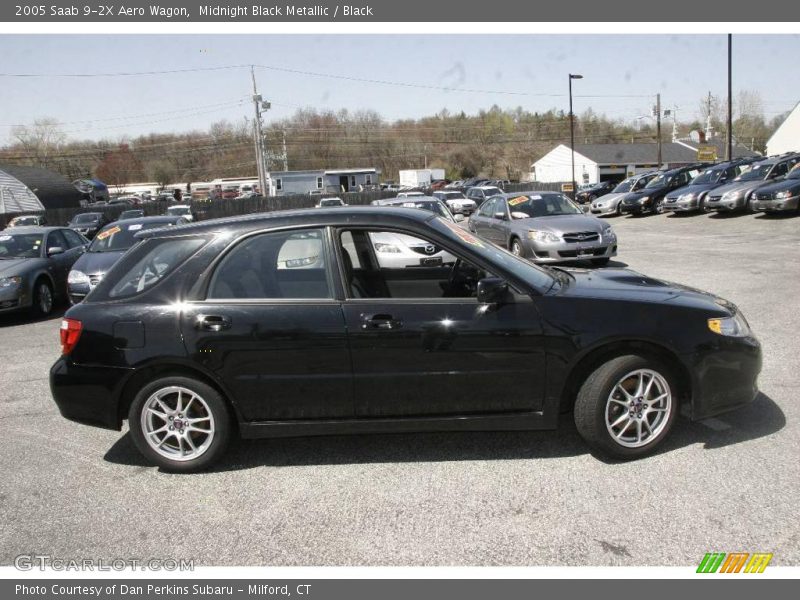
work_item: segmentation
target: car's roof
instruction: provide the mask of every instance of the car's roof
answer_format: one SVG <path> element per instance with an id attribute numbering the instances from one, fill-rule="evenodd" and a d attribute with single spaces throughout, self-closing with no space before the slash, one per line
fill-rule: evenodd
<path id="1" fill-rule="evenodd" d="M 191 208 L 191 206 L 187 204 L 176 204 L 168 207 L 167 206 L 167 210 L 174 208 Z"/>
<path id="2" fill-rule="evenodd" d="M 504 198 L 508 199 L 523 196 L 527 196 L 548 194 L 563 195 L 562 192 L 551 190 L 545 190 L 541 191 L 533 190 L 524 190 L 526 191 L 512 192 L 507 192 L 500 195 Z"/>
<path id="3" fill-rule="evenodd" d="M 138 238 L 160 237 L 177 235 L 204 234 L 219 232 L 232 229 L 236 229 L 245 231 L 296 225 L 314 226 L 345 225 L 420 224 L 436 217 L 434 213 L 414 208 L 397 206 L 340 206 L 328 208 L 309 208 L 259 213 L 229 217 L 142 231 L 137 234 Z"/>
<path id="4" fill-rule="evenodd" d="M 59 230 L 66 229 L 65 227 L 53 226 L 16 226 L 10 229 L 12 230 L 10 232 L 8 228 L 1 231 L 5 234 L 9 234 L 42 233 L 47 233 L 54 230 Z"/>
<path id="5" fill-rule="evenodd" d="M 146 217 L 141 217 L 130 219 L 124 219 L 125 226 L 137 224 L 158 223 L 166 223 L 164 224 L 173 223 L 183 217 L 178 216 L 150 216 Z M 119 221 L 115 221 L 104 226 L 104 229 L 112 228 L 117 225 L 118 225 Z"/>
<path id="6" fill-rule="evenodd" d="M 73 219 L 78 216 L 89 215 L 94 215 L 101 216 L 105 213 L 94 211 L 86 211 L 88 212 L 83 212 L 73 215 L 72 219 Z"/>

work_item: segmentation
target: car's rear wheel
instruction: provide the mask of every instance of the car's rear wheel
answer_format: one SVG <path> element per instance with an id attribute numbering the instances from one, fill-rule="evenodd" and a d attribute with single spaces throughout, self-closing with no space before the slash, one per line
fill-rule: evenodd
<path id="1" fill-rule="evenodd" d="M 177 472 L 192 472 L 207 468 L 223 454 L 230 438 L 231 424 L 230 414 L 223 398 L 216 390 L 204 383 L 189 377 L 173 376 L 159 379 L 143 387 L 136 396 L 129 410 L 129 426 L 134 442 L 141 453 L 149 460 L 165 470 Z"/>
<path id="2" fill-rule="evenodd" d="M 615 358 L 600 366 L 586 379 L 577 396 L 574 415 L 576 426 L 581 435 L 593 449 L 607 456 L 620 459 L 635 459 L 651 453 L 664 441 L 671 431 L 679 411 L 676 378 L 661 361 L 638 355 L 627 355 Z"/>
<path id="3" fill-rule="evenodd" d="M 53 309 L 54 301 L 53 288 L 46 279 L 42 278 L 35 282 L 34 287 L 31 310 L 34 317 L 43 317 L 49 315 Z"/>

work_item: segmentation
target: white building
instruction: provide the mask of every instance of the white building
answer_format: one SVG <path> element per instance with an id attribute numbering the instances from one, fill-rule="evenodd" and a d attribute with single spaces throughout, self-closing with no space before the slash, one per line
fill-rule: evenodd
<path id="1" fill-rule="evenodd" d="M 769 139 L 766 144 L 767 155 L 781 154 L 792 151 L 800 151 L 800 103 L 798 103 L 789 114 L 782 124 L 776 130 Z"/>
<path id="2" fill-rule="evenodd" d="M 664 142 L 661 149 L 662 163 L 658 164 L 658 149 L 656 143 L 575 144 L 575 163 L 574 180 L 578 185 L 595 183 L 611 180 L 619 181 L 638 173 L 661 168 L 666 169 L 680 167 L 698 162 L 697 158 L 698 142 L 680 140 L 675 142 Z M 531 165 L 530 180 L 545 183 L 571 181 L 571 152 L 568 145 L 560 144 Z M 733 156 L 737 158 L 756 155 L 741 145 L 734 145 Z M 712 145 L 717 147 L 717 156 L 724 156 L 723 140 L 715 139 L 703 145 Z"/>
<path id="3" fill-rule="evenodd" d="M 318 193 L 323 194 L 355 191 L 377 185 L 379 181 L 380 170 L 373 168 L 364 169 L 341 169 L 294 171 L 275 171 L 269 172 L 278 195 Z"/>

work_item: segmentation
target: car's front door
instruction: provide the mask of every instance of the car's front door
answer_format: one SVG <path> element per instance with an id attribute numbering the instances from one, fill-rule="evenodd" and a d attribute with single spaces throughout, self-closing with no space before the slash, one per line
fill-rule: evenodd
<path id="1" fill-rule="evenodd" d="M 56 293 L 62 296 L 66 293 L 67 277 L 70 269 L 83 251 L 81 247 L 70 247 L 66 239 L 60 230 L 53 230 L 48 233 L 45 250 L 49 262 L 48 269 L 53 279 L 56 289 Z M 62 252 L 55 254 L 51 253 L 54 248 L 60 248 Z"/>
<path id="2" fill-rule="evenodd" d="M 229 389 L 244 418 L 249 421 L 343 418 L 353 417 L 352 374 L 341 302 L 335 299 L 327 232 L 321 228 L 259 233 L 239 241 L 222 257 L 211 276 L 204 298 L 188 304 L 183 313 L 182 330 L 189 355 L 214 373 Z"/>
<path id="3" fill-rule="evenodd" d="M 498 196 L 494 200 L 490 217 L 488 231 L 486 237 L 489 241 L 502 247 L 507 247 L 509 225 L 511 219 L 506 199 Z"/>
<path id="4" fill-rule="evenodd" d="M 398 417 L 514 413 L 541 410 L 545 379 L 545 354 L 539 313 L 529 296 L 515 295 L 506 303 L 491 305 L 478 303 L 475 293 L 477 280 L 488 275 L 459 256 L 458 250 L 451 247 L 447 250 L 460 258 L 456 266 L 381 268 L 367 230 L 341 230 L 336 236 L 347 298 L 343 305 L 353 367 L 356 417 Z M 430 243 L 439 243 L 405 231 Z"/>

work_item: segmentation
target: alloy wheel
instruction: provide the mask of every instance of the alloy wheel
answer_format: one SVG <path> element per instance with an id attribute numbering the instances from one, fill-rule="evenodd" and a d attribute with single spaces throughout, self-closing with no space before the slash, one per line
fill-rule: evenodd
<path id="1" fill-rule="evenodd" d="M 38 307 L 42 315 L 46 315 L 50 313 L 53 307 L 53 295 L 49 285 L 43 282 L 39 285 L 38 292 Z"/>
<path id="2" fill-rule="evenodd" d="M 187 388 L 179 386 L 169 386 L 156 391 L 146 400 L 141 413 L 141 428 L 147 443 L 160 455 L 174 461 L 188 461 L 196 459 L 207 451 L 215 437 L 215 424 L 212 412 L 205 400 L 199 395 Z"/>
<path id="3" fill-rule="evenodd" d="M 651 369 L 639 369 L 630 372 L 618 380 L 607 399 L 605 411 L 605 421 L 606 427 L 613 440 L 619 445 L 630 448 L 641 448 L 653 442 L 666 427 L 673 409 L 672 393 L 666 379 L 659 373 Z"/>

